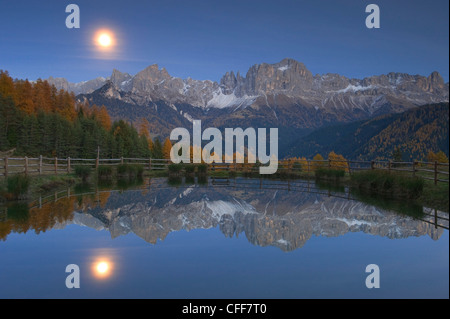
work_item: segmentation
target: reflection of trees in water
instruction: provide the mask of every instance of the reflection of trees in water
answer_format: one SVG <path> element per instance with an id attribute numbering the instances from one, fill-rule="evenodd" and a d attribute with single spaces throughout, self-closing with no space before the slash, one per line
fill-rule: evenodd
<path id="1" fill-rule="evenodd" d="M 11 232 L 20 233 L 25 233 L 33 229 L 37 235 L 38 234 L 52 228 L 57 224 L 61 224 L 72 220 L 74 211 L 85 211 L 90 208 L 100 207 L 104 209 L 110 196 L 110 191 L 94 189 L 93 184 L 77 184 L 73 189 L 71 194 L 71 190 L 63 191 L 64 196 L 58 196 L 59 193 L 42 198 L 31 203 L 25 202 L 18 202 L 10 203 L 0 209 L 0 239 L 4 241 Z M 109 183 L 100 185 L 98 187 L 111 189 L 112 186 L 116 186 L 122 190 L 142 185 L 143 180 L 135 180 L 131 181 L 125 181 L 114 184 Z"/>
<path id="2" fill-rule="evenodd" d="M 98 206 L 104 208 L 110 196 L 110 192 L 99 192 L 88 195 L 60 197 L 56 200 L 46 202 L 40 206 L 29 208 L 30 204 L 26 202 L 20 202 L 12 203 L 2 208 L 0 214 L 0 239 L 4 241 L 11 232 L 20 233 L 25 233 L 33 229 L 37 235 L 52 228 L 57 224 L 61 224 L 72 220 L 74 211 L 84 211 L 89 208 L 93 208 Z"/>
<path id="3" fill-rule="evenodd" d="M 358 189 L 352 189 L 351 193 L 354 199 L 365 203 L 382 209 L 387 210 L 393 211 L 399 214 L 409 216 L 415 218 L 423 218 L 425 215 L 422 206 L 410 201 L 402 201 L 390 199 L 387 199 L 382 196 L 375 194 L 369 195 L 366 193 L 362 192 Z"/>
<path id="4" fill-rule="evenodd" d="M 371 210 L 375 207 L 388 211 L 400 213 L 422 221 L 428 219 L 423 226 L 428 227 L 434 220 L 424 217 L 423 208 L 409 203 L 385 200 L 355 193 L 339 186 L 304 182 L 304 185 L 293 182 L 276 182 L 270 181 L 266 184 L 257 179 L 227 181 L 214 186 L 213 180 L 204 187 L 200 186 L 204 181 L 197 178 L 193 180 L 182 177 L 175 180 L 160 179 L 146 180 L 142 188 L 142 181 L 125 184 L 118 183 L 114 185 L 119 190 L 113 191 L 106 185 L 94 189 L 92 185 L 78 185 L 74 191 L 83 195 L 71 194 L 69 190 L 62 196 L 55 195 L 48 198 L 48 202 L 36 204 L 15 203 L 6 208 L 0 210 L 0 239 L 5 240 L 10 232 L 25 233 L 31 229 L 37 233 L 44 232 L 58 224 L 62 225 L 74 218 L 74 211 L 90 213 L 86 215 L 103 222 L 105 227 L 116 231 L 132 215 L 135 221 L 142 221 L 135 225 L 133 231 L 141 232 L 146 237 L 164 238 L 165 234 L 160 225 L 167 225 L 167 231 L 189 227 L 199 227 L 208 221 L 212 227 L 219 225 L 222 232 L 229 236 L 244 232 L 251 242 L 264 246 L 278 241 L 280 245 L 287 243 L 286 238 L 290 238 L 288 250 L 299 247 L 314 233 L 312 229 L 327 227 L 341 233 L 353 229 L 376 233 L 389 233 L 390 228 L 378 230 L 376 223 L 381 222 L 394 221 L 395 217 L 389 214 L 377 215 L 364 214 L 364 210 Z M 207 214 L 200 214 L 204 207 L 214 204 L 219 205 L 237 203 L 242 207 L 249 205 L 258 213 L 250 215 L 239 213 L 228 215 L 214 210 Z M 122 208 L 119 216 L 104 218 L 103 214 L 113 208 Z M 120 193 L 129 187 L 139 190 L 135 192 L 131 191 L 110 198 L 111 192 Z M 414 223 L 410 224 L 406 219 L 405 223 L 406 235 L 410 228 L 419 227 Z M 419 233 L 430 233 L 433 238 L 440 236 L 424 228 Z M 369 206 L 351 204 L 350 197 Z M 357 214 L 353 213 L 355 207 L 360 207 L 361 212 Z M 151 217 L 146 213 L 149 209 L 153 210 Z M 220 218 L 213 217 L 219 212 Z M 401 224 L 404 220 L 395 220 Z M 346 220 L 351 217 L 356 220 Z M 160 209 L 162 215 L 157 214 Z M 338 220 L 335 215 L 340 214 Z M 159 222 L 152 222 L 160 218 Z"/>

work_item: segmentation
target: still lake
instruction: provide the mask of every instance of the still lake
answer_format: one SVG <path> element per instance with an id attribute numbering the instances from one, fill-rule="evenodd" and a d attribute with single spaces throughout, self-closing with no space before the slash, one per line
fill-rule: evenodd
<path id="1" fill-rule="evenodd" d="M 346 189 L 325 188 L 308 181 L 282 181 L 238 178 L 230 180 L 209 179 L 205 182 L 191 181 L 169 181 L 165 178 L 152 178 L 139 185 L 113 188 L 93 186 L 78 187 L 31 201 L 0 206 L 0 298 L 206 298 L 291 299 L 314 298 L 449 298 L 449 250 L 448 213 L 427 208 L 357 197 Z M 369 263 L 378 265 L 380 272 L 380 288 L 366 288 L 366 267 Z M 66 272 L 66 265 L 74 264 L 79 267 L 80 288 L 66 288 L 66 278 L 72 273 Z"/>

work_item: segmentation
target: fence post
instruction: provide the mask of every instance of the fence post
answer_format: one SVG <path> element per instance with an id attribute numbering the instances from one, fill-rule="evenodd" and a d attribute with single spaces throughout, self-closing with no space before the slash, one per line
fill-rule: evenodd
<path id="1" fill-rule="evenodd" d="M 371 170 L 374 170 L 375 168 L 375 162 L 373 161 L 371 161 Z"/>
<path id="2" fill-rule="evenodd" d="M 434 214 L 434 221 L 435 229 L 439 228 L 438 227 L 438 217 L 437 210 L 435 207 Z"/>
<path id="3" fill-rule="evenodd" d="M 55 161 L 54 165 L 55 175 L 59 174 L 57 173 L 58 165 L 58 161 L 57 157 L 55 157 Z"/>
<path id="4" fill-rule="evenodd" d="M 328 159 L 328 169 L 331 169 L 331 159 Z"/>
<path id="5" fill-rule="evenodd" d="M 4 167 L 5 173 L 4 174 L 5 178 L 8 177 L 8 157 L 5 157 L 4 161 L 5 163 L 4 162 Z"/>
<path id="6" fill-rule="evenodd" d="M 415 161 L 413 161 L 412 166 L 412 176 L 415 177 L 416 165 L 417 162 Z"/>
<path id="7" fill-rule="evenodd" d="M 71 161 L 70 163 L 71 160 L 69 156 L 67 159 L 67 173 L 70 173 L 71 167 Z"/>
<path id="8" fill-rule="evenodd" d="M 153 169 L 152 168 L 152 160 L 153 159 L 149 158 L 149 170 Z"/>
<path id="9" fill-rule="evenodd" d="M 25 156 L 25 161 L 24 172 L 27 177 L 28 174 L 28 158 L 29 157 Z"/>
<path id="10" fill-rule="evenodd" d="M 121 159 L 121 165 L 123 165 L 124 161 L 122 156 Z"/>
<path id="11" fill-rule="evenodd" d="M 435 161 L 434 166 L 434 184 L 437 185 L 438 177 L 438 163 L 439 162 Z"/>
<path id="12" fill-rule="evenodd" d="M 42 155 L 40 155 L 39 158 L 39 175 L 43 174 L 42 173 Z"/>
<path id="13" fill-rule="evenodd" d="M 96 160 L 96 169 L 98 169 L 99 163 L 99 157 L 97 157 Z"/>

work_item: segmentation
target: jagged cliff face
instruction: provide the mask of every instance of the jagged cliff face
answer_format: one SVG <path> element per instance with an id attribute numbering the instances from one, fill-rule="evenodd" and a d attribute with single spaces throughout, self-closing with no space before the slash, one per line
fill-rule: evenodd
<path id="1" fill-rule="evenodd" d="M 106 229 L 110 231 L 113 238 L 132 232 L 146 241 L 155 244 L 158 239 L 164 240 L 170 232 L 180 230 L 205 229 L 218 227 L 225 236 L 232 237 L 243 233 L 252 244 L 260 246 L 275 246 L 285 251 L 290 251 L 301 247 L 313 236 L 324 236 L 329 237 L 340 236 L 350 232 L 361 232 L 393 239 L 427 235 L 435 240 L 439 238 L 443 230 L 435 229 L 433 225 L 355 201 L 309 193 L 290 192 L 278 190 L 242 190 L 231 188 L 208 188 L 192 186 L 188 188 L 169 188 L 155 187 L 146 194 L 134 191 L 119 195 L 112 194 L 104 208 L 92 208 L 83 213 L 75 213 L 71 222 L 88 226 L 97 229 Z"/>
<path id="2" fill-rule="evenodd" d="M 57 78 L 49 77 L 47 80 L 49 83 L 55 85 L 57 89 L 62 89 L 67 91 L 72 92 L 76 95 L 81 94 L 88 94 L 93 92 L 104 85 L 108 79 L 100 77 L 87 81 L 77 83 L 73 83 L 69 82 L 64 78 Z"/>
<path id="3" fill-rule="evenodd" d="M 77 94 L 88 94 L 110 81 L 118 91 L 130 92 L 138 97 L 137 103 L 159 100 L 163 100 L 169 103 L 186 103 L 196 107 L 207 108 L 241 108 L 256 104 L 254 106 L 269 105 L 268 100 L 280 96 L 280 104 L 289 104 L 326 110 L 339 109 L 343 110 L 358 109 L 370 114 L 387 105 L 408 107 L 449 100 L 449 88 L 437 71 L 428 76 L 393 73 L 361 79 L 350 79 L 337 74 L 313 75 L 303 64 L 292 59 L 285 59 L 278 63 L 272 64 L 265 63 L 252 66 L 244 77 L 239 73 L 227 72 L 219 82 L 182 79 L 171 76 L 165 68 L 159 69 L 158 65 L 151 65 L 134 76 L 114 70 L 109 79 L 99 78 L 90 81 L 74 84 L 62 79 L 49 78 L 48 81 L 58 87 L 73 91 Z"/>
<path id="4" fill-rule="evenodd" d="M 403 110 L 408 107 L 415 105 L 420 105 L 442 101 L 448 101 L 448 84 L 446 85 L 439 73 L 434 72 L 428 77 L 398 73 L 390 73 L 386 75 L 368 77 L 361 80 L 357 79 L 350 79 L 337 74 L 313 75 L 303 64 L 291 59 L 285 59 L 277 64 L 262 64 L 251 67 L 244 78 L 239 75 L 235 76 L 231 73 L 227 73 L 221 81 L 221 87 L 226 95 L 234 93 L 237 97 L 248 96 L 266 97 L 271 96 L 284 96 L 284 104 L 300 104 L 306 107 L 312 107 L 317 110 L 323 109 L 330 110 L 336 109 L 347 110 L 357 109 L 372 115 L 382 108 L 388 106 L 393 107 L 392 111 L 396 111 L 395 106 L 403 106 Z"/>
<path id="5" fill-rule="evenodd" d="M 367 119 L 379 115 L 391 113 L 399 113 L 416 106 L 449 100 L 449 86 L 436 71 L 427 76 L 392 73 L 360 79 L 350 79 L 337 74 L 313 75 L 304 64 L 291 59 L 285 59 L 278 63 L 272 64 L 265 63 L 252 66 L 244 77 L 239 73 L 227 72 L 219 82 L 174 78 L 164 68 L 160 69 L 157 65 L 152 65 L 133 76 L 115 69 L 108 79 L 99 79 L 73 85 L 62 79 L 49 79 L 50 82 L 60 87 L 73 90 L 77 93 L 84 92 L 77 97 L 79 101 L 87 101 L 92 104 L 105 105 L 113 120 L 124 119 L 136 123 L 142 118 L 146 118 L 150 124 L 151 133 L 166 138 L 175 127 L 191 128 L 194 119 L 201 120 L 204 127 L 215 127 L 221 130 L 228 127 L 278 127 L 280 154 L 296 139 L 314 129 L 329 125 Z M 93 86 L 98 90 L 92 91 Z"/>

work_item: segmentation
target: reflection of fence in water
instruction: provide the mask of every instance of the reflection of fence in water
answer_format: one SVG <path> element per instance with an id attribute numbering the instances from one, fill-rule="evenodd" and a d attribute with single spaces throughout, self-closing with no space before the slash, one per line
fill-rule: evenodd
<path id="1" fill-rule="evenodd" d="M 328 186 L 319 186 L 316 182 L 308 180 L 275 180 L 259 178 L 222 178 L 210 177 L 206 184 L 198 184 L 196 178 L 193 183 L 183 183 L 184 178 L 180 178 L 181 182 L 176 188 L 206 187 L 204 188 L 231 188 L 241 190 L 278 190 L 291 192 L 301 192 L 339 198 L 347 200 L 360 200 L 352 195 L 351 189 L 347 187 L 339 187 L 339 189 L 333 190 Z M 39 208 L 50 202 L 56 202 L 61 199 L 76 196 L 95 196 L 98 198 L 95 202 L 100 203 L 99 195 L 105 193 L 124 192 L 121 189 L 99 190 L 81 193 L 73 193 L 70 188 L 66 190 L 59 191 L 45 197 L 41 197 L 29 204 L 29 208 Z M 423 207 L 423 218 L 413 217 L 416 219 L 435 226 L 435 229 L 439 227 L 449 230 L 449 213 L 430 208 Z M 142 185 L 125 191 L 134 191 L 172 189 L 175 187 L 169 185 L 167 179 L 161 178 L 149 179 L 145 180 Z"/>

